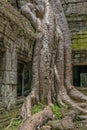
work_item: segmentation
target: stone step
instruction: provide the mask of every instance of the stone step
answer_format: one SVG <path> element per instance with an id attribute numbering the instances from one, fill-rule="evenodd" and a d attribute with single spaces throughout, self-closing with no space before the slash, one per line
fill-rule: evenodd
<path id="1" fill-rule="evenodd" d="M 11 112 L 9 113 L 14 112 L 17 110 L 21 110 L 22 105 L 21 104 L 17 106 L 16 105 L 13 109 L 12 107 L 10 111 L 9 111 L 5 109 L 4 108 L 0 109 L 0 119 L 1 117 L 1 116 L 6 114 L 7 116 L 6 112 L 7 113 Z"/>
<path id="2" fill-rule="evenodd" d="M 22 105 L 24 100 L 22 99 L 18 99 L 18 100 L 15 105 L 16 106 L 11 107 L 11 108 L 8 112 L 8 109 L 7 111 L 3 104 L 0 106 L 0 130 L 4 130 L 4 128 L 6 128 L 9 124 L 12 118 L 14 118 L 18 116 L 19 115 L 20 115 Z"/>
<path id="3" fill-rule="evenodd" d="M 0 130 L 4 130 L 4 128 L 6 128 L 10 123 L 10 121 L 8 120 L 0 124 Z"/>
<path id="4" fill-rule="evenodd" d="M 0 119 L 0 123 L 2 127 L 4 127 L 8 126 L 12 118 L 18 117 L 17 116 L 19 113 L 19 111 L 16 111 L 14 115 L 14 113 L 12 114 L 7 115 L 9 116 L 4 116 L 4 118 Z M 0 129 L 1 130 L 1 126 Z"/>
<path id="5" fill-rule="evenodd" d="M 0 121 L 9 117 L 12 117 L 18 114 L 19 114 L 20 111 L 18 110 L 8 113 L 6 113 L 0 116 Z"/>

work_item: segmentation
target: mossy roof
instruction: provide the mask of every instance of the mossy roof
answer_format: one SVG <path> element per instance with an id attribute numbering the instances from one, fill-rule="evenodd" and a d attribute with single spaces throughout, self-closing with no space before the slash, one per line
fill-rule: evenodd
<path id="1" fill-rule="evenodd" d="M 32 38 L 31 39 L 35 37 L 34 29 L 32 27 L 29 21 L 22 15 L 21 14 L 20 12 L 19 12 L 10 5 L 9 3 L 5 2 L 5 0 L 0 0 L 0 16 L 6 18 L 4 19 L 9 19 L 13 24 L 17 25 L 20 29 L 20 30 L 24 32 L 24 34 L 29 35 L 27 36 Z"/>
<path id="2" fill-rule="evenodd" d="M 87 50 L 87 31 L 82 31 L 84 32 L 81 32 L 77 34 L 72 35 L 72 50 Z"/>

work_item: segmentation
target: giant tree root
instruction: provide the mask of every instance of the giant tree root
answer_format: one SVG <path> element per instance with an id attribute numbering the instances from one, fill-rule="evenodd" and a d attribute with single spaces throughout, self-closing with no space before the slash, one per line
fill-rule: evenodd
<path id="1" fill-rule="evenodd" d="M 86 103 L 82 104 L 84 103 L 79 103 L 74 100 L 71 98 L 70 97 L 67 93 L 65 88 L 63 92 L 63 89 L 61 92 L 61 96 L 59 93 L 58 98 L 58 102 L 63 105 L 67 104 L 69 106 L 74 110 L 78 110 L 76 111 L 80 112 L 84 114 L 87 114 L 87 109 L 85 108 L 86 105 L 87 107 Z M 84 106 L 84 107 L 83 107 L 83 106 Z"/>
<path id="2" fill-rule="evenodd" d="M 48 124 L 49 125 L 51 126 L 52 130 L 76 130 L 74 124 L 72 116 L 65 116 L 63 119 L 59 120 L 49 121 Z"/>
<path id="3" fill-rule="evenodd" d="M 21 115 L 24 120 L 25 120 L 29 117 L 31 117 L 31 107 L 34 103 L 35 104 L 39 102 L 38 99 L 38 95 L 36 90 L 34 90 L 36 89 L 32 90 L 30 94 L 26 97 L 22 107 L 22 110 Z"/>
<path id="4" fill-rule="evenodd" d="M 64 86 L 61 85 L 59 91 L 58 95 L 57 96 L 57 100 L 61 105 L 65 105 L 66 104 L 70 106 L 75 110 L 77 110 L 82 113 L 85 114 L 87 114 L 87 96 L 86 96 L 77 90 L 72 86 L 69 84 Z M 57 84 L 59 84 L 60 80 L 59 79 L 58 70 L 57 72 L 56 64 L 54 67 L 54 71 Z"/>
<path id="5" fill-rule="evenodd" d="M 71 98 L 68 92 L 67 94 L 67 90 L 64 86 L 60 86 L 63 88 L 61 88 L 57 98 L 57 100 L 60 104 L 64 106 L 65 105 L 67 104 L 69 106 L 73 109 L 79 111 L 77 112 L 81 112 L 83 114 L 87 114 L 87 103 L 86 102 L 82 102 L 82 101 L 79 97 L 79 103 L 77 99 L 76 101 L 72 96 Z M 80 95 L 80 92 L 79 93 Z M 81 100 L 81 101 L 80 102 L 80 100 Z"/>
<path id="6" fill-rule="evenodd" d="M 53 114 L 51 109 L 48 105 L 46 108 L 43 108 L 45 109 L 40 112 L 33 115 L 25 120 L 24 121 L 19 129 L 20 130 L 34 130 L 39 129 L 42 125 L 46 123 L 53 118 Z"/>

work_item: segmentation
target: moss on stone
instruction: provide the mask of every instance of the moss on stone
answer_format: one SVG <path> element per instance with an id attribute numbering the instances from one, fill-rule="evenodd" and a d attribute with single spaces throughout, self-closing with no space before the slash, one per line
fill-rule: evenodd
<path id="1" fill-rule="evenodd" d="M 75 14 L 71 15 L 66 15 L 66 16 L 69 22 L 70 21 L 86 21 L 87 20 L 87 16 L 86 15 L 82 15 Z"/>
<path id="2" fill-rule="evenodd" d="M 14 26 L 14 24 L 17 28 L 16 31 L 20 33 L 22 32 L 22 33 L 25 37 L 25 34 L 28 38 L 33 39 L 35 38 L 35 32 L 29 21 L 30 20 L 28 20 L 23 16 L 22 16 L 20 12 L 19 12 L 15 9 L 9 4 L 7 3 L 9 2 L 6 2 L 3 0 L 1 1 L 0 2 L 0 16 L 4 18 L 5 20 L 6 21 L 10 23 L 11 24 L 13 24 L 10 26 Z"/>
<path id="3" fill-rule="evenodd" d="M 72 37 L 72 50 L 87 50 L 87 31 L 84 31 L 77 34 L 74 34 Z"/>
<path id="4" fill-rule="evenodd" d="M 72 46 L 72 50 L 87 50 L 87 43 L 82 44 L 80 43 L 78 44 L 73 44 Z"/>

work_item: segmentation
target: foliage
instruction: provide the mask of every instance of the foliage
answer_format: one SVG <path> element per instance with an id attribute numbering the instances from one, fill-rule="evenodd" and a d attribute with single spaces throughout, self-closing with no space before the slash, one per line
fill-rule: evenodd
<path id="1" fill-rule="evenodd" d="M 52 109 L 52 111 L 54 115 L 54 119 L 57 120 L 62 119 L 62 113 L 60 111 L 60 107 L 59 109 L 58 105 L 55 105 L 51 107 Z"/>
<path id="2" fill-rule="evenodd" d="M 44 105 L 40 103 L 36 105 L 33 105 L 31 109 L 31 114 L 34 114 L 40 112 L 44 107 Z"/>
<path id="3" fill-rule="evenodd" d="M 14 119 L 12 122 L 11 127 L 7 130 L 17 130 L 21 123 L 22 123 L 22 119 Z"/>
<path id="4" fill-rule="evenodd" d="M 17 126 L 20 125 L 21 121 L 22 120 L 14 120 L 12 124 L 13 126 Z"/>

